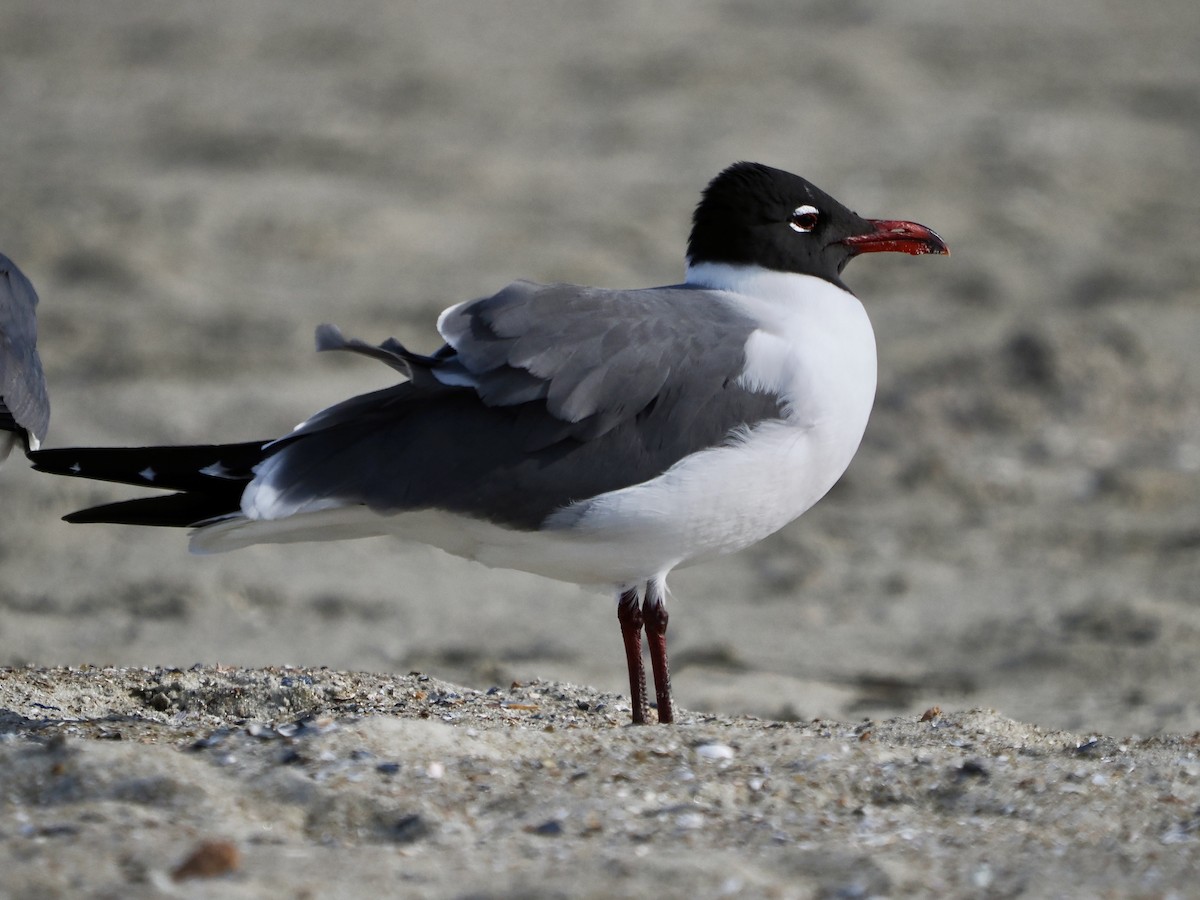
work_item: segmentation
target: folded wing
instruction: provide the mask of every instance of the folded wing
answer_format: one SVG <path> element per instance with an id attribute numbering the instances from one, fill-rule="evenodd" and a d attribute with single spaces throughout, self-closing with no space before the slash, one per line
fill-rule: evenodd
<path id="1" fill-rule="evenodd" d="M 50 409 L 42 367 L 36 348 L 36 317 L 37 295 L 31 283 L 11 260 L 0 253 L 0 431 L 16 433 L 24 438 L 28 447 L 38 447 L 48 428 Z"/>

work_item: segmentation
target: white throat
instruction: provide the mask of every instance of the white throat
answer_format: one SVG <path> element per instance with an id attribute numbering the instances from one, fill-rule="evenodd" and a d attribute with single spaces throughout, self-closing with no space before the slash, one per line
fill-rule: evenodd
<path id="1" fill-rule="evenodd" d="M 830 469 L 840 475 L 861 439 L 873 401 L 876 384 L 876 347 L 872 326 L 860 301 L 846 289 L 815 276 L 769 270 L 758 266 L 737 266 L 720 263 L 701 263 L 687 267 L 687 283 L 722 293 L 731 304 L 759 323 L 746 345 L 747 364 L 740 381 L 750 389 L 780 394 L 788 403 L 789 419 L 796 426 L 813 430 L 814 439 L 827 442 L 832 451 Z"/>
<path id="2" fill-rule="evenodd" d="M 694 264 L 689 260 L 685 272 L 685 282 L 692 286 L 766 298 L 791 295 L 817 284 L 827 285 L 843 294 L 850 293 L 843 288 L 814 276 L 768 269 L 757 265 L 739 265 L 724 263 L 705 262 Z"/>

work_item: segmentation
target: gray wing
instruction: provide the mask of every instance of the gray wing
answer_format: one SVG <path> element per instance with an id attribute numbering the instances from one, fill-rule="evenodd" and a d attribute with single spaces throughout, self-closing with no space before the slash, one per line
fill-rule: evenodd
<path id="1" fill-rule="evenodd" d="M 524 529 L 538 529 L 549 515 L 577 501 L 651 479 L 691 453 L 726 442 L 735 430 L 783 416 L 781 398 L 748 390 L 738 380 L 745 367 L 744 346 L 755 324 L 705 291 L 684 287 L 625 292 L 519 282 L 494 296 L 453 307 L 442 315 L 439 328 L 448 343 L 431 357 L 411 353 L 392 340 L 378 347 L 347 340 L 327 325 L 317 332 L 319 348 L 353 350 L 410 373 L 411 382 L 352 399 L 317 414 L 271 448 L 270 457 L 258 468 L 258 485 L 270 499 L 269 517 L 336 504 L 362 503 L 384 514 L 413 509 L 445 509 Z"/>
<path id="2" fill-rule="evenodd" d="M 541 399 L 552 416 L 571 425 L 570 435 L 584 439 L 598 437 L 636 415 L 659 396 L 701 386 L 705 391 L 739 376 L 744 368 L 744 347 L 755 323 L 703 290 L 683 286 L 619 292 L 564 284 L 545 285 L 519 280 L 493 296 L 452 307 L 442 315 L 438 327 L 448 346 L 441 353 L 447 358 L 433 373 L 446 383 L 470 385 L 487 405 L 509 406 Z"/>
<path id="3" fill-rule="evenodd" d="M 11 260 L 0 253 L 0 430 L 27 432 L 29 446 L 36 448 L 45 436 L 49 424 L 50 409 L 42 367 L 36 349 L 36 308 L 38 299 L 32 284 Z"/>

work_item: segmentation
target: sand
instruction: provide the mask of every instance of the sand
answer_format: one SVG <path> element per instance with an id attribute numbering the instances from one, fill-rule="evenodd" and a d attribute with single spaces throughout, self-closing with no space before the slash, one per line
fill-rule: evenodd
<path id="1" fill-rule="evenodd" d="M 670 896 L 1167 896 L 1194 883 L 1200 795 L 1200 736 L 1126 740 L 1044 731 L 983 710 L 850 724 L 818 720 L 803 724 L 689 714 L 678 727 L 629 727 L 622 697 L 546 681 L 480 693 L 423 676 L 362 675 L 307 669 L 188 669 L 31 669 L 6 671 L 0 698 L 12 712 L 0 721 L 10 739 L 0 746 L 10 818 L 0 855 L 11 895 L 188 896 L 635 896 L 656 892 Z"/>
<path id="2" fill-rule="evenodd" d="M 623 660 L 611 597 L 380 540 L 187 556 L 183 532 L 64 525 L 63 512 L 131 495 L 116 487 L 41 476 L 12 458 L 0 476 L 0 786 L 0 889 L 14 896 L 740 895 L 791 896 L 1185 896 L 1195 891 L 1200 727 L 1200 366 L 1196 352 L 1200 230 L 1200 24 L 1190 0 L 1134 8 L 1115 3 L 622 3 L 574 8 L 548 3 L 8 2 L 0 29 L 0 244 L 40 289 L 41 347 L 54 407 L 48 446 L 245 440 L 281 434 L 320 406 L 390 382 L 383 366 L 312 353 L 312 329 L 329 320 L 351 335 L 433 349 L 436 312 L 520 277 L 632 287 L 678 280 L 689 213 L 704 182 L 743 157 L 797 171 L 868 216 L 912 218 L 938 229 L 954 251 L 950 259 L 864 258 L 846 272 L 874 320 L 880 351 L 879 401 L 848 476 L 812 513 L 749 552 L 672 576 L 671 639 L 681 726 L 627 728 Z"/>

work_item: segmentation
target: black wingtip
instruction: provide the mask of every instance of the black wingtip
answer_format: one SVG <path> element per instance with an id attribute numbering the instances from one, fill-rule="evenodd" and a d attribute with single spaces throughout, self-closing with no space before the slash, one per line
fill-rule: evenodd
<path id="1" fill-rule="evenodd" d="M 94 448 L 72 447 L 33 451 L 28 455 L 35 470 L 59 475 L 128 484 L 136 486 L 179 491 L 206 491 L 210 485 L 232 482 L 245 483 L 253 477 L 253 467 L 263 460 L 267 440 L 237 444 L 114 448 Z"/>
<path id="2" fill-rule="evenodd" d="M 145 497 L 105 504 L 73 512 L 62 517 L 65 522 L 72 524 L 114 524 L 159 527 L 194 527 L 203 522 L 236 512 L 240 506 L 241 489 L 237 484 L 230 484 L 224 489 L 209 494 L 179 493 L 166 496 Z"/>

